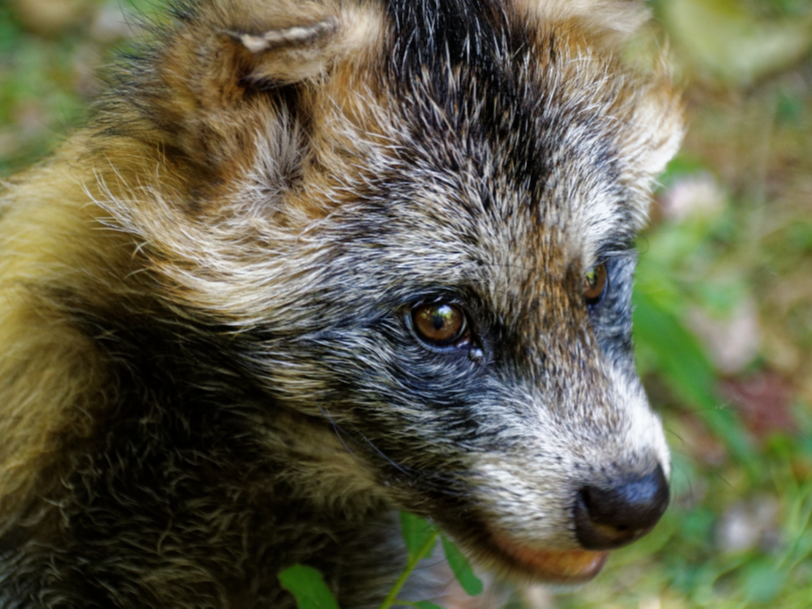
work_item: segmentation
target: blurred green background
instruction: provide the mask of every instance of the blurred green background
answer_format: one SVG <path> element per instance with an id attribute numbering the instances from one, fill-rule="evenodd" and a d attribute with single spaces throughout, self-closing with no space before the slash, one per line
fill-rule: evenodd
<path id="1" fill-rule="evenodd" d="M 679 80 L 684 84 L 689 129 L 683 150 L 664 177 L 653 207 L 651 228 L 641 237 L 635 318 L 639 368 L 654 405 L 663 416 L 673 453 L 672 506 L 661 524 L 645 540 L 617 553 L 599 579 L 573 594 L 552 596 L 541 590 L 529 591 L 526 605 L 564 609 L 619 608 L 652 609 L 762 607 L 812 609 L 812 321 L 812 0 L 654 0 L 650 37 L 670 46 Z M 0 179 L 43 157 L 87 116 L 87 104 L 103 85 L 98 74 L 138 27 L 126 23 L 122 10 L 154 11 L 151 0 L 0 0 Z"/>

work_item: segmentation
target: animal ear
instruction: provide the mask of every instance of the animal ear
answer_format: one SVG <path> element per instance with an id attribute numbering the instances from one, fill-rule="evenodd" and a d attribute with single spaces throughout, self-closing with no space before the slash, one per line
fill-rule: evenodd
<path id="1" fill-rule="evenodd" d="M 683 104 L 680 96 L 671 83 L 670 78 L 665 80 L 662 76 L 641 87 L 636 96 L 633 111 L 618 143 L 623 155 L 629 162 L 627 180 L 646 194 L 657 175 L 664 171 L 668 163 L 676 154 L 680 146 L 685 130 L 683 118 Z"/>
<path id="2" fill-rule="evenodd" d="M 213 165 L 227 171 L 228 165 L 245 159 L 247 143 L 253 141 L 257 129 L 284 120 L 281 114 L 292 97 L 290 87 L 328 77 L 333 67 L 342 62 L 363 62 L 373 55 L 381 38 L 383 15 L 381 9 L 371 2 L 347 0 L 223 0 L 219 1 L 180 4 L 173 23 L 159 29 L 158 56 L 149 58 L 149 69 L 127 70 L 121 74 L 121 83 L 129 89 L 127 96 L 167 151 L 176 150 L 197 166 L 211 169 Z M 305 102 L 298 100 L 295 107 L 306 112 Z"/>
<path id="3" fill-rule="evenodd" d="M 615 45 L 621 44 L 649 18 L 649 12 L 640 0 L 515 0 L 515 4 L 518 9 L 541 23 L 548 22 L 563 22 L 574 21 L 578 23 L 579 28 L 586 31 Z"/>
<path id="4" fill-rule="evenodd" d="M 375 47 L 382 30 L 382 13 L 367 3 L 341 2 L 337 0 L 316 3 L 287 0 L 272 2 L 260 0 L 233 0 L 227 5 L 233 13 L 221 19 L 223 26 L 219 31 L 226 35 L 240 49 L 226 49 L 237 53 L 247 83 L 270 82 L 276 84 L 288 84 L 318 77 L 326 73 L 334 62 L 355 55 L 363 55 Z M 233 6 L 245 6 L 243 12 Z"/>
<path id="5" fill-rule="evenodd" d="M 244 31 L 228 31 L 224 32 L 249 55 L 246 57 L 247 69 L 244 77 L 247 83 L 271 82 L 278 84 L 286 84 L 316 77 L 324 73 L 333 55 L 337 54 L 335 39 L 338 33 L 339 23 L 335 16 L 329 16 L 319 21 L 306 22 L 291 26 L 255 33 Z"/>
<path id="6" fill-rule="evenodd" d="M 179 13 L 177 25 L 164 33 L 165 43 L 163 55 L 158 63 L 159 77 L 172 96 L 189 103 L 203 109 L 236 103 L 254 90 L 300 82 L 325 75 L 336 61 L 353 56 L 364 56 L 380 38 L 382 15 L 370 5 L 336 0 L 319 2 L 303 2 L 299 0 L 229 0 L 225 2 L 200 3 L 189 14 Z"/>

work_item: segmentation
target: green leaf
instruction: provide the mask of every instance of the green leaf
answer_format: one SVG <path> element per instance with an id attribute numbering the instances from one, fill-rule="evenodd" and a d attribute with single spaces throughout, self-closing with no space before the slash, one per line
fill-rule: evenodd
<path id="1" fill-rule="evenodd" d="M 407 512 L 401 512 L 400 517 L 403 537 L 407 547 L 410 562 L 414 561 L 418 553 L 423 547 L 429 539 L 436 531 L 436 527 L 424 518 Z M 425 551 L 425 555 L 430 555 L 431 549 Z"/>
<path id="2" fill-rule="evenodd" d="M 662 3 L 664 19 L 671 35 L 699 66 L 722 80 L 740 84 L 747 84 L 771 72 L 782 69 L 801 59 L 810 49 L 809 20 L 795 17 L 769 21 L 760 20 L 748 10 L 748 3 L 737 0 L 671 0 Z"/>
<path id="3" fill-rule="evenodd" d="M 303 565 L 298 564 L 281 571 L 278 575 L 281 585 L 295 597 L 298 609 L 339 609 L 338 603 L 325 583 L 321 573 L 316 569 Z"/>
<path id="4" fill-rule="evenodd" d="M 647 351 L 656 358 L 658 367 L 672 391 L 682 400 L 697 407 L 696 413 L 713 432 L 723 440 L 737 458 L 744 464 L 752 462 L 756 457 L 751 441 L 743 432 L 732 411 L 724 407 L 715 390 L 716 375 L 697 340 L 680 322 L 672 312 L 663 308 L 644 291 L 638 289 L 634 294 L 634 333 L 636 342 L 646 347 Z"/>
<path id="5" fill-rule="evenodd" d="M 442 609 L 442 608 L 428 601 L 420 601 L 416 603 L 413 605 L 419 609 Z"/>
<path id="6" fill-rule="evenodd" d="M 441 535 L 442 544 L 446 558 L 457 580 L 466 593 L 474 597 L 483 591 L 483 585 L 481 580 L 475 575 L 469 562 L 455 545 L 443 535 Z"/>
<path id="7" fill-rule="evenodd" d="M 742 578 L 742 585 L 748 600 L 758 603 L 765 603 L 774 600 L 778 595 L 784 586 L 785 573 L 776 568 L 766 559 L 761 559 L 753 562 L 743 569 Z"/>

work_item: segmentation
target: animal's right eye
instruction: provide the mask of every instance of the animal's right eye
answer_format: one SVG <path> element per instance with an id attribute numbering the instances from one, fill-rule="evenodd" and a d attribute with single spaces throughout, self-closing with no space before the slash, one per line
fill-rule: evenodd
<path id="1" fill-rule="evenodd" d="M 584 279 L 584 296 L 588 305 L 595 305 L 602 299 L 607 289 L 608 279 L 606 265 L 602 263 L 589 270 Z"/>
<path id="2" fill-rule="evenodd" d="M 438 303 L 434 304 L 422 305 L 412 310 L 412 321 L 414 330 L 420 339 L 433 346 L 442 347 L 458 344 L 467 336 L 467 322 L 465 314 L 460 307 L 445 303 Z"/>

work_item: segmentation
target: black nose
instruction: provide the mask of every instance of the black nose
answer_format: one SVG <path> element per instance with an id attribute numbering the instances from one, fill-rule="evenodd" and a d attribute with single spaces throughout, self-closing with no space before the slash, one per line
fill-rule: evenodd
<path id="1" fill-rule="evenodd" d="M 584 487 L 578 492 L 574 512 L 577 538 L 585 549 L 596 550 L 607 550 L 623 546 L 642 536 L 652 529 L 665 511 L 669 501 L 669 488 L 662 468 L 658 465 L 656 469 L 640 478 L 618 480 L 615 484 L 609 483 L 605 485 Z"/>

